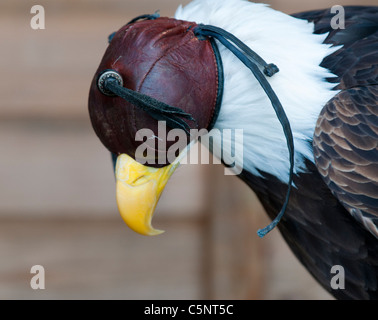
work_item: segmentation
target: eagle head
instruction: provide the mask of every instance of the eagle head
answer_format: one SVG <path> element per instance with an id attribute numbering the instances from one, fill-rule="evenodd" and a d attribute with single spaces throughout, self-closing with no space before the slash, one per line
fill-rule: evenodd
<path id="1" fill-rule="evenodd" d="M 162 232 L 151 227 L 151 220 L 155 206 L 168 180 L 179 162 L 175 154 L 174 160 L 167 153 L 175 143 L 179 154 L 196 137 L 188 131 L 192 129 L 210 129 L 216 119 L 221 99 L 222 77 L 218 50 L 212 39 L 196 35 L 196 23 L 169 18 L 159 18 L 156 14 L 135 18 L 110 37 L 109 45 L 95 74 L 90 88 L 89 101 L 89 111 L 92 125 L 97 135 L 106 148 L 117 157 L 116 173 L 117 185 L 117 204 L 122 217 L 130 228 L 142 234 L 154 235 Z M 184 137 L 175 141 L 172 130 L 180 130 Z M 167 125 L 166 131 L 160 130 L 159 121 Z"/>

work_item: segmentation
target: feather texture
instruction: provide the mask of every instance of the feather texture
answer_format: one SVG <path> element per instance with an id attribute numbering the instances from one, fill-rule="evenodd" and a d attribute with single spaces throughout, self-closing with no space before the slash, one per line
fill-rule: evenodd
<path id="1" fill-rule="evenodd" d="M 343 43 L 343 47 L 330 57 L 324 60 L 323 64 L 334 71 L 338 78 L 328 80 L 337 83 L 336 89 L 343 90 L 327 103 L 319 117 L 314 136 L 314 152 L 317 168 L 328 186 L 349 212 L 371 232 L 374 236 L 378 237 L 378 84 L 378 7 L 366 7 L 357 6 L 346 9 L 346 28 L 342 30 L 330 30 L 329 21 L 332 17 L 331 11 L 327 10 L 313 12 L 311 17 L 305 13 L 299 15 L 315 22 L 315 33 L 330 31 L 326 41 L 335 44 Z"/>

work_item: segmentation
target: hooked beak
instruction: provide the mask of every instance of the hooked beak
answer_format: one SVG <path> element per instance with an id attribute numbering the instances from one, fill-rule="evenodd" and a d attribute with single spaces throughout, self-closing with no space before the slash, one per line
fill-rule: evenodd
<path id="1" fill-rule="evenodd" d="M 161 168 L 155 168 L 142 165 L 126 154 L 122 154 L 117 157 L 116 172 L 116 196 L 118 208 L 121 215 L 126 224 L 134 231 L 143 235 L 158 235 L 165 231 L 155 229 L 152 227 L 151 222 L 154 211 L 158 201 L 170 177 L 178 166 L 180 162 L 176 161 L 169 165 Z"/>

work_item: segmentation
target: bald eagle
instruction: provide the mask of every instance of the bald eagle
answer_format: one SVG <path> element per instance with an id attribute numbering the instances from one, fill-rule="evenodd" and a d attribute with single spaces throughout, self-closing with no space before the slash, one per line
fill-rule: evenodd
<path id="1" fill-rule="evenodd" d="M 167 181 L 179 163 L 180 157 L 171 163 L 143 164 L 136 161 L 136 149 L 146 141 L 137 136 L 142 128 L 152 131 L 151 140 L 168 138 L 157 136 L 157 121 L 165 121 L 171 129 L 181 129 L 187 133 L 189 129 L 243 129 L 243 155 L 235 157 L 235 166 L 242 169 L 239 176 L 257 195 L 267 213 L 274 223 L 265 233 L 276 225 L 297 258 L 321 285 L 338 299 L 378 299 L 378 7 L 350 6 L 344 8 L 345 27 L 336 28 L 332 22 L 335 14 L 329 9 L 287 15 L 264 5 L 241 0 L 195 0 L 186 6 L 178 8 L 174 18 L 162 18 L 155 14 L 141 16 L 131 21 L 110 37 L 110 43 L 92 81 L 89 98 L 89 112 L 96 135 L 117 159 L 117 204 L 122 217 L 132 229 L 142 234 L 153 235 L 162 233 L 151 226 L 153 211 Z M 345 288 L 337 290 L 330 285 L 332 266 L 342 266 L 345 271 Z M 154 155 L 165 154 L 170 143 L 162 149 L 152 147 Z M 222 147 L 227 142 L 214 138 L 211 147 Z M 185 145 L 191 145 L 191 135 L 186 134 Z M 221 156 L 224 162 L 231 155 L 224 152 Z"/>

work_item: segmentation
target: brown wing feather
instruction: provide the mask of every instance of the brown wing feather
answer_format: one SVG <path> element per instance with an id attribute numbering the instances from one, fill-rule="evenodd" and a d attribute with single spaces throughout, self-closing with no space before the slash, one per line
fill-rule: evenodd
<path id="1" fill-rule="evenodd" d="M 357 87 L 341 91 L 323 108 L 318 120 L 313 141 L 315 161 L 318 169 L 324 180 L 333 193 L 350 213 L 364 224 L 366 228 L 378 237 L 377 227 L 378 223 L 378 85 L 368 85 L 370 86 Z"/>
<path id="2" fill-rule="evenodd" d="M 341 90 L 323 109 L 318 120 L 313 143 L 315 160 L 318 170 L 332 192 L 349 212 L 364 224 L 366 228 L 378 237 L 378 211 L 378 80 L 378 7 L 345 6 L 345 29 L 332 29 L 330 22 L 334 15 L 329 9 L 297 14 L 293 16 L 315 22 L 315 33 L 328 33 L 325 43 L 342 46 L 339 50 L 324 59 L 321 65 L 332 72 L 337 76 L 327 80 L 335 84 L 335 89 Z"/>

